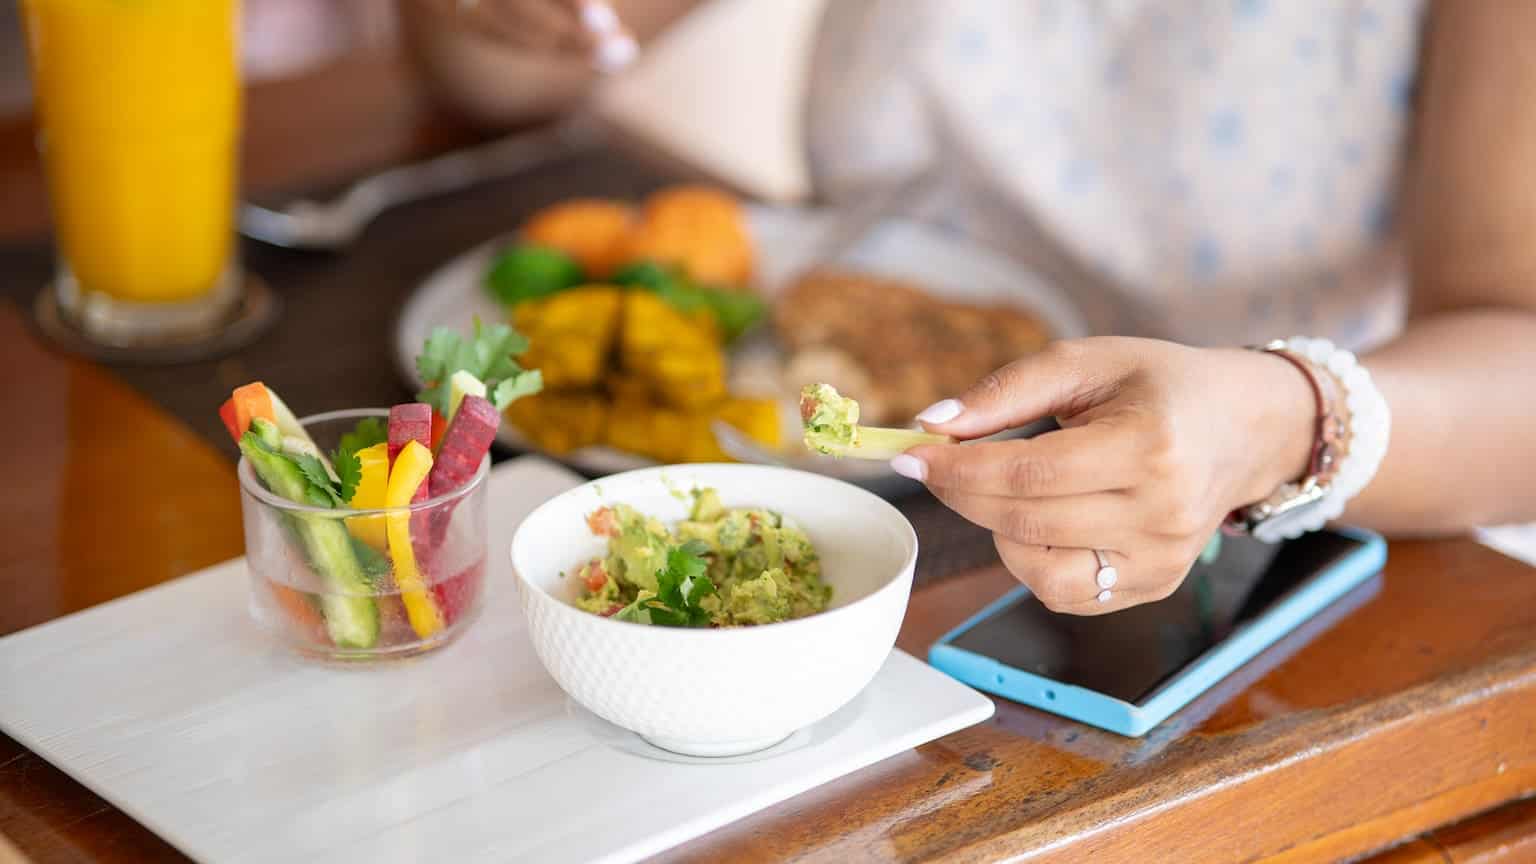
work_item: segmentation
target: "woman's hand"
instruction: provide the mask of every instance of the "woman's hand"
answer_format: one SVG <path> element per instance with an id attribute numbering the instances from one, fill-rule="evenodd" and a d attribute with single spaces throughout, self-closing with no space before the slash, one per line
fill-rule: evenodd
<path id="1" fill-rule="evenodd" d="M 411 0 L 425 11 L 451 21 L 454 25 L 509 47 L 536 54 L 590 57 L 599 68 L 618 68 L 632 60 L 637 49 L 633 36 L 628 32 L 608 0 L 453 0 Z"/>
<path id="2" fill-rule="evenodd" d="M 459 26 L 504 43 L 531 51 L 554 53 L 592 49 L 591 37 L 582 26 L 579 0 L 413 0 L 416 4 L 454 22 Z"/>
<path id="3" fill-rule="evenodd" d="M 1176 589 L 1203 548 L 1231 509 L 1266 498 L 1276 487 L 1305 473 L 1316 417 L 1312 388 L 1300 371 L 1278 356 L 1235 349 L 1198 349 L 1162 341 L 1122 338 L 1059 341 L 988 376 L 957 399 L 941 401 L 918 416 L 929 429 L 964 439 L 979 438 L 1054 414 L 1063 429 L 1029 439 L 917 447 L 892 462 L 895 471 L 923 482 L 949 507 L 992 533 L 1006 567 L 1052 610 L 1092 615 L 1164 598 Z M 1108 600 L 1100 603 L 1094 549 L 1104 551 L 1119 576 Z"/>
<path id="4" fill-rule="evenodd" d="M 397 0 L 402 40 L 432 94 L 464 116 L 495 131 L 559 115 L 580 102 L 600 73 L 620 70 L 638 55 L 638 33 L 651 34 L 690 8 L 694 0 L 629 0 L 618 6 L 596 0 Z"/>

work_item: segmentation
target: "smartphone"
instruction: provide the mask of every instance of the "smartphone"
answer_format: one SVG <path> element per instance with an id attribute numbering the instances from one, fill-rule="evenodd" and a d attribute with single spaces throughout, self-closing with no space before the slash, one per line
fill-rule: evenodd
<path id="1" fill-rule="evenodd" d="M 1340 601 L 1355 588 L 1380 573 L 1386 558 L 1386 543 L 1377 535 L 1351 528 L 1316 532 L 1275 545 L 1243 537 L 1224 537 L 1216 558 L 1195 565 L 1178 590 L 1166 599 L 1095 617 L 1052 613 L 1023 587 L 1004 595 L 940 639 L 928 652 L 931 665 L 978 689 L 1127 736 L 1139 737 L 1276 642 Z"/>

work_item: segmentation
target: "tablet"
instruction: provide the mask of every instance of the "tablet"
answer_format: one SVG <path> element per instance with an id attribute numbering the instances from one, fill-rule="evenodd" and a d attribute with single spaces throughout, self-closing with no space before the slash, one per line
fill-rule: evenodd
<path id="1" fill-rule="evenodd" d="M 1317 532 L 1279 544 L 1266 544 L 1247 538 L 1225 537 L 1215 560 L 1196 564 L 1178 591 L 1164 600 L 1097 616 L 1076 616 L 1051 612 L 1022 587 L 1003 596 L 936 642 L 928 653 L 931 665 L 978 689 L 1128 736 L 1140 736 L 1282 638 L 1331 607 L 1382 569 L 1387 547 L 1379 536 L 1350 528 Z"/>

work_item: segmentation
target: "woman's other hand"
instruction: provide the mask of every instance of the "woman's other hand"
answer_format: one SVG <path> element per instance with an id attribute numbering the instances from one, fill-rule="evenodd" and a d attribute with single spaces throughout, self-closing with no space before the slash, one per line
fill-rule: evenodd
<path id="1" fill-rule="evenodd" d="M 619 6 L 595 0 L 398 0 L 403 38 L 426 83 L 439 99 L 483 125 L 500 129 L 559 114 L 579 103 L 599 72 L 615 71 L 627 65 L 638 53 L 637 38 L 647 37 L 690 8 L 694 0 L 646 0 L 645 6 L 630 1 Z"/>
<path id="2" fill-rule="evenodd" d="M 636 42 L 607 0 L 410 0 L 461 28 L 515 49 L 545 55 L 587 59 L 599 69 L 621 67 L 635 57 Z"/>
<path id="3" fill-rule="evenodd" d="M 576 0 L 413 0 L 418 6 L 429 10 L 460 27 L 525 50 L 552 54 L 591 48 L 590 37 L 583 31 Z"/>
<path id="4" fill-rule="evenodd" d="M 1280 484 L 1304 475 L 1316 420 L 1314 394 L 1302 373 L 1281 357 L 1238 349 L 1199 349 L 1162 341 L 1109 337 L 1057 342 L 986 377 L 958 398 L 937 403 L 918 416 L 929 429 L 964 439 L 978 438 L 1054 415 L 1063 429 L 1028 439 L 917 447 L 892 462 L 895 471 L 922 481 L 950 508 L 991 531 L 1006 567 L 1053 611 L 1097 615 L 1172 594 L 1229 511 L 1269 496 Z M 1108 599 L 1101 602 L 1094 549 L 1103 551 L 1119 575 Z"/>

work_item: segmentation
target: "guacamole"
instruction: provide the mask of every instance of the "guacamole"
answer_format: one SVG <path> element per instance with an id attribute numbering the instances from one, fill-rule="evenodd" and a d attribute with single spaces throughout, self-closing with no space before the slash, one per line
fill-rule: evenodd
<path id="1" fill-rule="evenodd" d="M 820 383 L 805 386 L 801 391 L 800 410 L 804 426 L 803 440 L 808 449 L 825 455 L 871 460 L 886 461 L 917 446 L 955 443 L 954 439 L 946 435 L 913 429 L 871 427 L 858 425 L 860 411 L 857 401 L 842 395 L 831 385 Z"/>
<path id="2" fill-rule="evenodd" d="M 651 623 L 673 622 L 674 610 L 659 606 L 666 616 L 633 615 L 636 609 L 666 598 L 677 614 L 678 626 L 746 627 L 804 617 L 825 610 L 831 598 L 831 587 L 822 582 L 819 556 L 805 533 L 775 512 L 761 509 L 724 507 L 714 489 L 694 489 L 689 517 L 672 528 L 624 504 L 601 508 L 588 517 L 588 526 L 596 535 L 608 538 L 607 555 L 584 564 L 576 573 L 581 593 L 574 605 L 595 614 Z"/>
<path id="3" fill-rule="evenodd" d="M 823 383 L 808 385 L 801 390 L 800 407 L 804 428 L 804 443 L 811 450 L 830 455 L 839 454 L 859 444 L 859 405 L 855 400 L 843 396 L 832 386 Z"/>

